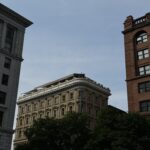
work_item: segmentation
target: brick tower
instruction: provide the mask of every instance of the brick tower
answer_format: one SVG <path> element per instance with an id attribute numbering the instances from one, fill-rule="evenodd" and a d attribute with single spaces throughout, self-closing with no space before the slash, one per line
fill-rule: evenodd
<path id="1" fill-rule="evenodd" d="M 135 20 L 132 16 L 128 16 L 124 23 L 124 29 L 123 33 L 124 35 L 125 53 L 126 73 L 127 92 L 128 96 L 128 104 L 129 112 L 139 112 L 144 115 L 150 115 L 150 13 L 147 13 L 146 15 L 136 19 Z"/>

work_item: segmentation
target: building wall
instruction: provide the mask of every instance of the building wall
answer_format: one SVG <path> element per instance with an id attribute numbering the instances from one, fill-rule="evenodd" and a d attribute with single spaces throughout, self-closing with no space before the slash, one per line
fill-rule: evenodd
<path id="1" fill-rule="evenodd" d="M 24 37 L 25 27 L 17 21 L 15 19 L 19 19 L 17 18 L 22 16 L 17 16 L 18 15 L 17 14 L 5 6 L 0 3 L 0 150 L 10 150 L 11 146 L 12 136 L 14 132 L 13 129 L 14 116 L 16 103 L 16 99 L 17 95 L 19 78 L 21 62 L 22 60 L 22 50 Z M 13 20 L 12 18 L 15 14 L 16 16 Z"/>
<path id="2" fill-rule="evenodd" d="M 49 94 L 34 98 L 35 99 L 30 99 L 18 102 L 18 108 L 19 108 L 18 112 L 16 128 L 16 132 L 15 136 L 14 145 L 20 144 L 26 141 L 26 137 L 24 135 L 24 131 L 33 124 L 34 119 L 43 118 L 47 116 L 50 117 L 58 118 L 58 119 L 63 117 L 66 113 L 71 111 L 87 113 L 91 119 L 90 122 L 90 126 L 93 127 L 95 122 L 96 117 L 98 112 L 102 107 L 107 106 L 108 102 L 108 96 L 110 95 L 109 91 L 108 93 L 103 92 L 100 90 L 96 90 L 92 87 L 90 87 L 83 85 L 75 85 L 70 87 L 64 88 L 58 91 L 57 90 L 53 93 L 49 93 Z"/>
<path id="3" fill-rule="evenodd" d="M 150 90 L 140 92 L 140 84 L 145 82 L 149 82 L 150 80 L 150 70 L 149 72 L 150 64 L 150 15 L 148 12 L 146 15 L 139 18 L 135 19 L 131 16 L 128 16 L 124 23 L 124 29 L 123 33 L 124 33 L 125 53 L 126 73 L 127 89 L 128 99 L 128 103 L 129 111 L 132 112 L 139 112 L 142 114 L 146 115 L 150 114 Z M 147 34 L 141 38 L 145 38 L 145 39 L 141 41 L 140 38 L 143 33 Z M 148 87 L 149 87 L 148 83 L 146 86 L 148 85 Z M 142 102 L 146 102 L 145 104 Z M 143 69 L 144 71 L 141 70 Z"/>

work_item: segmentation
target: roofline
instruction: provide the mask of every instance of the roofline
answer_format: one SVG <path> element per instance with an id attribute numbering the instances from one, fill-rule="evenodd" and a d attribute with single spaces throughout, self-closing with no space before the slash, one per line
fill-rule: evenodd
<path id="1" fill-rule="evenodd" d="M 0 12 L 5 15 L 13 19 L 17 22 L 23 25 L 24 27 L 28 27 L 34 23 L 32 22 L 19 14 L 14 11 L 1 3 L 0 4 Z"/>
<path id="2" fill-rule="evenodd" d="M 48 86 L 62 81 L 68 79 L 72 77 L 81 76 L 84 78 L 85 76 L 85 74 L 81 73 L 74 73 L 69 75 L 68 75 L 55 80 L 44 84 L 34 88 L 36 89 L 42 87 Z"/>
<path id="3" fill-rule="evenodd" d="M 28 94 L 28 93 L 19 97 L 18 100 L 17 104 L 21 104 L 20 103 L 34 99 L 38 97 L 44 96 L 46 95 L 55 93 L 65 89 L 69 89 L 71 87 L 91 87 L 96 90 L 99 91 L 103 92 L 103 94 L 105 94 L 109 96 L 111 95 L 111 91 L 107 88 L 107 89 L 99 85 L 94 83 L 95 82 L 90 82 L 85 78 L 81 79 L 83 78 L 79 78 L 77 79 L 76 79 L 67 83 L 66 83 L 62 85 L 55 86 L 47 89 L 37 91 L 37 92 L 32 93 Z"/>

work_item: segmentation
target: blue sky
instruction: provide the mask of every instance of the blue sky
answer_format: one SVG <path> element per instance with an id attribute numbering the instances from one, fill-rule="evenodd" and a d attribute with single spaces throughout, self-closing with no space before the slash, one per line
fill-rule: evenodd
<path id="1" fill-rule="evenodd" d="M 17 0 L 1 0 L 2 3 L 34 22 L 34 24 L 26 30 L 23 55 L 24 60 L 22 64 L 19 88 L 19 92 L 18 95 L 32 89 L 37 86 L 72 73 L 84 73 L 89 77 L 111 89 L 112 96 L 108 99 L 110 104 L 126 111 L 127 111 L 127 100 L 126 91 L 125 74 L 124 51 L 124 45 L 123 36 L 121 32 L 123 29 L 123 23 L 127 16 L 132 15 L 136 18 L 144 15 L 150 11 L 150 1 L 146 0 L 139 1 L 135 0 L 127 0 L 123 1 L 119 0 L 42 0 L 23 0 L 25 1 Z"/>

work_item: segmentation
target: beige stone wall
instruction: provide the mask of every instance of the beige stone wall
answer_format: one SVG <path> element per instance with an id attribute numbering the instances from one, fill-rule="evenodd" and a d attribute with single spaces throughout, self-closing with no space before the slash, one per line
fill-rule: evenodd
<path id="1" fill-rule="evenodd" d="M 34 119 L 43 118 L 47 116 L 49 117 L 62 118 L 66 113 L 70 111 L 79 112 L 84 112 L 88 114 L 90 116 L 91 120 L 91 127 L 94 125 L 96 116 L 101 107 L 106 106 L 107 104 L 108 95 L 106 95 L 99 91 L 96 91 L 92 89 L 85 87 L 80 88 L 74 87 L 76 88 L 65 89 L 61 91 L 51 94 L 47 95 L 23 102 L 19 103 L 18 106 L 19 110 L 17 120 L 16 130 L 16 134 L 14 143 L 15 145 L 24 142 L 26 139 L 24 135 L 24 133 L 25 129 L 31 126 L 34 120 Z"/>

